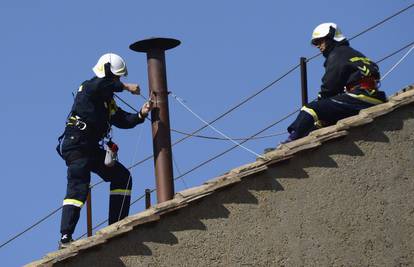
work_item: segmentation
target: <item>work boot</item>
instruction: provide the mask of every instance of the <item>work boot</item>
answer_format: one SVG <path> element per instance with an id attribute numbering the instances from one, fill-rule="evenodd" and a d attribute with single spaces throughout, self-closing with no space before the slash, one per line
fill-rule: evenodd
<path id="1" fill-rule="evenodd" d="M 63 234 L 59 242 L 59 249 L 63 249 L 68 247 L 73 241 L 72 236 L 69 234 Z"/>
<path id="2" fill-rule="evenodd" d="M 300 138 L 296 131 L 291 131 L 287 139 L 279 143 L 281 144 L 285 144 Z"/>
<path id="3" fill-rule="evenodd" d="M 280 142 L 276 147 L 277 148 L 268 147 L 270 148 L 265 148 L 263 153 L 265 154 L 273 151 L 279 148 L 282 144 L 286 144 L 287 143 L 295 140 L 299 138 L 297 132 L 292 130 L 289 135 L 287 139 L 283 141 Z"/>

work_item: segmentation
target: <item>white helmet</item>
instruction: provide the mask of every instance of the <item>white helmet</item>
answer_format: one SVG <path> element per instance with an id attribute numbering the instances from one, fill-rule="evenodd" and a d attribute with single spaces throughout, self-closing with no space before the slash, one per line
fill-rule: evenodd
<path id="1" fill-rule="evenodd" d="M 128 73 L 127 70 L 126 64 L 122 57 L 116 54 L 112 53 L 109 53 L 102 55 L 99 59 L 97 63 L 93 68 L 93 70 L 97 77 L 101 78 L 105 77 L 105 65 L 106 63 L 110 63 L 110 70 L 114 75 L 119 76 L 127 76 Z"/>
<path id="2" fill-rule="evenodd" d="M 312 36 L 311 43 L 314 44 L 315 40 L 323 38 L 330 38 L 338 42 L 342 41 L 343 40 L 347 38 L 342 34 L 342 33 L 338 26 L 334 23 L 323 23 L 319 25 L 313 30 Z"/>

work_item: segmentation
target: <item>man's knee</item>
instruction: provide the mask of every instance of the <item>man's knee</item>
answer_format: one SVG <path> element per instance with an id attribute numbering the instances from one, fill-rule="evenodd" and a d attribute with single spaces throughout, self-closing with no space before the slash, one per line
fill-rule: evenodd
<path id="1" fill-rule="evenodd" d="M 68 178 L 69 180 L 78 179 L 83 179 L 87 178 L 90 174 L 90 172 L 88 166 L 88 159 L 86 158 L 82 158 L 70 162 L 69 164 L 68 162 Z"/>
<path id="2" fill-rule="evenodd" d="M 124 167 L 123 168 L 119 168 L 114 178 L 111 183 L 111 190 L 114 189 L 126 189 L 130 190 L 132 187 L 132 177 L 130 171 Z"/>
<path id="3" fill-rule="evenodd" d="M 122 177 L 122 179 L 129 179 L 131 176 L 131 174 L 129 170 L 125 168 L 124 168 L 122 169 L 121 169 L 120 173 L 120 177 Z"/>
<path id="4" fill-rule="evenodd" d="M 76 206 L 81 207 L 86 200 L 89 189 L 90 177 L 90 173 L 87 167 L 87 159 L 80 159 L 74 161 L 69 164 L 68 169 L 68 177 L 67 192 L 65 198 L 65 200 L 69 199 L 68 203 Z M 77 201 L 70 201 L 75 200 Z"/>

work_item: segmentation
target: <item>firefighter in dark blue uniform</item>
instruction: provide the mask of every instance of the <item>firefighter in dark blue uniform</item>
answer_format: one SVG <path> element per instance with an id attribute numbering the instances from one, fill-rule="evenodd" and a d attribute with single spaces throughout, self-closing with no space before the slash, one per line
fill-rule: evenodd
<path id="1" fill-rule="evenodd" d="M 127 84 L 120 81 L 120 77 L 128 75 L 125 62 L 120 56 L 111 53 L 103 55 L 93 69 L 96 75 L 95 77 L 82 83 L 76 95 L 72 109 L 66 124 L 64 133 L 60 139 L 59 152 L 65 161 L 68 168 L 67 173 L 67 191 L 63 203 L 61 226 L 61 235 L 60 246 L 65 248 L 72 240 L 72 235 L 79 218 L 81 208 L 85 202 L 88 193 L 90 180 L 90 172 L 96 173 L 104 180 L 110 183 L 109 222 L 111 224 L 127 216 L 129 211 L 132 182 L 129 170 L 116 160 L 111 168 L 104 163 L 106 152 L 99 143 L 108 135 L 111 125 L 125 129 L 132 128 L 144 121 L 152 107 L 150 102 L 145 103 L 138 114 L 127 113 L 118 107 L 113 99 L 114 93 L 126 90 L 134 94 L 139 94 L 140 90 L 137 84 Z"/>
<path id="2" fill-rule="evenodd" d="M 324 65 L 325 69 L 325 73 L 322 79 L 321 89 L 317 100 L 303 106 L 296 120 L 288 127 L 289 137 L 284 143 L 300 138 L 309 134 L 311 131 L 321 127 L 334 124 L 341 119 L 358 114 L 360 110 L 370 107 L 374 105 L 384 103 L 386 99 L 385 93 L 378 90 L 378 85 L 380 78 L 379 68 L 376 64 L 359 52 L 350 47 L 348 41 L 343 35 L 335 23 L 323 23 L 315 28 L 312 37 L 312 44 L 319 48 L 323 55 L 326 59 Z"/>

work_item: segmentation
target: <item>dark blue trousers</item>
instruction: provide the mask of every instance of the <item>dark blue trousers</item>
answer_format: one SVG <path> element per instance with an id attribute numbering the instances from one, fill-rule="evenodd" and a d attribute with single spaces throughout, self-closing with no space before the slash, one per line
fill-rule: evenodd
<path id="1" fill-rule="evenodd" d="M 112 167 L 108 167 L 104 164 L 105 150 L 99 149 L 92 153 L 86 153 L 73 150 L 64 153 L 64 157 L 70 160 L 66 160 L 67 168 L 67 192 L 63 204 L 61 224 L 61 234 L 73 234 L 80 215 L 81 208 L 85 202 L 87 197 L 90 182 L 91 172 L 98 174 L 103 180 L 110 183 L 109 218 L 109 225 L 128 216 L 130 203 L 130 197 L 132 185 L 132 178 L 128 169 L 118 162 Z M 72 157 L 74 153 L 80 156 Z"/>
<path id="2" fill-rule="evenodd" d="M 303 107 L 302 108 L 296 119 L 288 128 L 289 133 L 295 133 L 295 139 L 303 137 L 307 135 L 312 131 L 323 126 L 334 125 L 338 120 L 358 114 L 360 110 L 364 109 L 383 102 L 384 101 L 362 95 L 360 97 L 356 96 L 351 96 L 347 94 L 342 94 L 329 98 L 313 101 Z"/>

